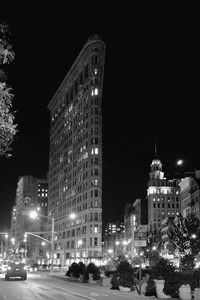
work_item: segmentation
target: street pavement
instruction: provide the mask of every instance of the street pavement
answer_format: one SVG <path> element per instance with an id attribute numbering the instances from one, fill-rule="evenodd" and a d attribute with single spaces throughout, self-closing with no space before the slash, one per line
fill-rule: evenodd
<path id="1" fill-rule="evenodd" d="M 25 282 L 19 279 L 11 279 L 8 281 L 5 280 L 5 275 L 0 273 L 0 300 L 151 300 L 158 299 L 155 297 L 149 297 L 142 295 L 138 295 L 137 291 L 126 292 L 122 292 L 118 290 L 112 290 L 110 285 L 108 286 L 101 286 L 97 284 L 83 283 L 76 281 L 72 281 L 63 274 L 65 273 L 57 272 L 51 273 L 42 271 L 38 271 L 34 273 L 28 273 L 28 278 Z"/>
<path id="2" fill-rule="evenodd" d="M 154 296 L 150 296 L 140 295 L 139 296 L 137 291 L 126 292 L 122 292 L 118 290 L 113 290 L 111 289 L 111 285 L 107 286 L 101 286 L 100 284 L 96 284 L 82 283 L 78 281 L 74 281 L 72 282 L 69 278 L 65 276 L 65 272 L 58 272 L 58 271 L 51 274 L 49 273 L 45 273 L 48 277 L 49 276 L 65 281 L 71 284 L 73 284 L 73 286 L 79 286 L 84 287 L 82 286 L 87 286 L 87 288 L 95 290 L 95 292 L 93 291 L 90 296 L 94 297 L 94 299 L 104 299 L 108 299 L 110 300 L 112 298 L 116 300 L 118 299 L 122 299 L 141 300 L 149 300 L 158 299 Z M 43 274 L 45 274 L 39 271 L 38 273 Z M 83 299 L 85 298 L 80 298 Z"/>
<path id="3" fill-rule="evenodd" d="M 95 284 L 91 284 L 78 282 L 74 282 L 70 281 L 67 277 L 62 274 L 57 273 L 52 275 L 46 272 L 38 272 L 34 273 L 28 273 L 28 278 L 24 281 L 20 279 L 13 278 L 8 281 L 5 280 L 5 275 L 0 273 L 0 300 L 147 300 L 151 297 L 140 296 L 135 292 L 121 292 L 117 290 L 111 290 L 110 287 L 103 287 Z"/>

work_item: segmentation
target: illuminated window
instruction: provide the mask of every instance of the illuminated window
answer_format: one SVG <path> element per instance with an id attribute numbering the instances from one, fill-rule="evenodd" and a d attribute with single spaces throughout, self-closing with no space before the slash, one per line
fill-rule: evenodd
<path id="1" fill-rule="evenodd" d="M 98 72 L 97 68 L 95 68 L 94 71 L 95 74 L 99 73 Z"/>
<path id="2" fill-rule="evenodd" d="M 95 148 L 95 152 L 94 150 L 95 154 L 98 154 L 99 153 L 98 148 Z"/>
<path id="3" fill-rule="evenodd" d="M 98 88 L 95 88 L 94 93 L 94 95 L 98 95 Z"/>
<path id="4" fill-rule="evenodd" d="M 94 228 L 94 233 L 98 233 L 98 225 L 95 225 Z"/>

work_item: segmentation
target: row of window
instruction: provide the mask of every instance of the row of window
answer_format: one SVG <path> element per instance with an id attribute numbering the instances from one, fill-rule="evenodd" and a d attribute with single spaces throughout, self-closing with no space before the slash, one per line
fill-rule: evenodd
<path id="1" fill-rule="evenodd" d="M 89 66 L 90 65 L 86 64 L 77 77 L 78 78 L 75 78 L 73 83 L 70 89 L 66 92 L 64 96 L 64 100 L 62 104 L 58 109 L 56 113 L 53 114 L 52 119 L 52 124 L 53 126 L 53 122 L 60 116 L 62 111 L 64 107 L 69 105 L 78 94 L 84 84 L 86 83 L 89 76 Z M 95 68 L 91 68 L 92 73 L 93 71 L 94 76 L 92 79 L 91 84 L 93 85 L 97 85 L 98 83 L 98 79 L 95 77 L 98 73 L 97 64 L 98 66 L 99 60 L 98 56 L 94 55 L 96 56 L 92 56 L 92 61 L 91 59 L 92 66 L 95 66 Z M 98 92 L 94 94 L 98 96 Z"/>
<path id="2" fill-rule="evenodd" d="M 165 203 L 160 204 L 162 203 L 153 203 L 153 208 L 173 208 L 171 209 L 175 208 L 179 208 L 179 204 L 176 203 L 176 205 L 173 203 L 168 203 L 166 206 Z"/>

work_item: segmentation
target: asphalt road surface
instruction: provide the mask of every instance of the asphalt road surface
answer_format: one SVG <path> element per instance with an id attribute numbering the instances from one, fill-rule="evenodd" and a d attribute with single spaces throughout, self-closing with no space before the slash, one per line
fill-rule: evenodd
<path id="1" fill-rule="evenodd" d="M 116 290 L 111 290 L 107 287 L 103 287 L 81 283 L 74 283 L 69 281 L 65 281 L 48 275 L 28 273 L 28 279 L 24 281 L 20 279 L 11 279 L 8 281 L 5 280 L 5 275 L 3 274 L 0 275 L 0 300 L 124 300 L 136 300 L 140 299 L 142 300 L 140 296 L 135 296 L 133 293 L 135 292 L 126 293 L 120 292 Z"/>

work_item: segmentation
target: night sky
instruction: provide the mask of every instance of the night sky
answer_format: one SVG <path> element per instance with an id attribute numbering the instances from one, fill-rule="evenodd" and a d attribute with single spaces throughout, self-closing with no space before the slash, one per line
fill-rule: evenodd
<path id="1" fill-rule="evenodd" d="M 1 2 L 0 18 L 10 25 L 11 39 L 16 57 L 8 69 L 8 82 L 11 86 L 15 95 L 13 103 L 19 132 L 13 145 L 13 158 L 0 158 L 0 232 L 10 226 L 10 217 L 12 205 L 14 205 L 18 176 L 31 175 L 41 178 L 45 176 L 48 170 L 49 138 L 49 114 L 47 108 L 48 104 L 90 35 L 99 34 L 106 43 L 106 53 L 103 96 L 103 222 L 114 221 L 123 216 L 125 202 L 131 202 L 138 198 L 143 199 L 143 222 L 146 217 L 145 209 L 148 174 L 151 162 L 154 157 L 154 144 L 157 143 L 158 155 L 167 174 L 173 174 L 179 171 L 175 163 L 177 158 L 182 158 L 186 161 L 182 168 L 186 171 L 200 168 L 200 136 L 199 132 L 200 114 L 200 58 L 200 8 L 197 2 L 175 7 L 175 3 L 165 2 L 166 6 L 160 1 L 130 1 L 131 6 L 122 1 L 106 8 L 101 2 L 49 1 L 20 1 Z"/>

